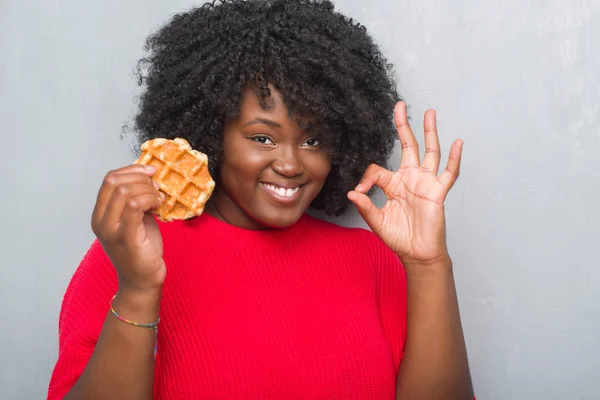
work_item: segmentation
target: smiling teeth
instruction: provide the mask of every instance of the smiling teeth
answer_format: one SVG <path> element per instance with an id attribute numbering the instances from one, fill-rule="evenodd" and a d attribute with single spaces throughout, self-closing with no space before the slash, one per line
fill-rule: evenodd
<path id="1" fill-rule="evenodd" d="M 298 191 L 299 187 L 292 189 L 287 189 L 279 187 L 272 185 L 265 184 L 264 186 L 271 191 L 282 197 L 290 197 L 292 196 Z"/>

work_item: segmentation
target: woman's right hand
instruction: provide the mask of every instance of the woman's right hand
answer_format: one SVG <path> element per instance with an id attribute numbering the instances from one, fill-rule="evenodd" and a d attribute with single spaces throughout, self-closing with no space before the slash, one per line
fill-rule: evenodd
<path id="1" fill-rule="evenodd" d="M 162 257 L 163 253 L 163 245 L 161 233 L 151 211 L 159 207 L 165 199 L 152 178 L 156 171 L 154 167 L 133 164 L 110 172 L 106 175 L 99 191 L 92 217 L 92 228 L 117 271 L 120 290 L 143 292 L 161 288 L 166 274 L 166 267 Z"/>

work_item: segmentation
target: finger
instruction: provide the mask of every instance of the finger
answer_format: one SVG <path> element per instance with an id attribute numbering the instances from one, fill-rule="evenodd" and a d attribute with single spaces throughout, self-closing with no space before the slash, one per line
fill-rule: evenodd
<path id="1" fill-rule="evenodd" d="M 119 184 L 113 191 L 113 193 L 109 201 L 103 221 L 104 225 L 109 227 L 116 228 L 121 222 L 125 208 L 129 199 L 142 195 L 147 194 L 151 195 L 158 199 L 161 195 L 156 186 L 148 182 L 135 182 L 133 183 Z M 150 210 L 146 209 L 143 212 Z"/>
<path id="2" fill-rule="evenodd" d="M 350 201 L 355 204 L 359 213 L 368 225 L 374 232 L 378 232 L 383 220 L 383 214 L 381 210 L 374 205 L 370 198 L 366 195 L 357 191 L 350 191 L 347 196 Z"/>
<path id="3" fill-rule="evenodd" d="M 416 139 L 409 124 L 405 104 L 403 101 L 396 104 L 394 112 L 394 119 L 400 142 L 402 147 L 400 167 L 418 166 L 420 165 L 419 156 L 418 144 Z"/>
<path id="4" fill-rule="evenodd" d="M 439 138 L 437 133 L 436 112 L 433 110 L 428 110 L 425 114 L 424 120 L 425 142 L 425 153 L 421 167 L 426 170 L 431 172 L 435 175 L 437 175 L 440 162 L 440 149 Z"/>
<path id="5" fill-rule="evenodd" d="M 456 181 L 460 173 L 460 166 L 462 155 L 462 150 L 463 144 L 462 140 L 456 140 L 452 145 L 450 151 L 448 160 L 446 168 L 442 173 L 439 178 L 439 180 L 446 189 L 446 193 L 449 191 Z"/>
<path id="6" fill-rule="evenodd" d="M 356 185 L 355 191 L 364 194 L 366 193 L 375 185 L 383 189 L 387 186 L 392 178 L 393 172 L 386 169 L 376 164 L 370 164 L 365 171 L 361 180 L 357 186 Z"/>
<path id="7" fill-rule="evenodd" d="M 97 195 L 96 203 L 92 215 L 92 224 L 94 225 L 99 223 L 103 218 L 110 198 L 115 187 L 120 183 L 126 183 L 134 181 L 129 175 L 133 174 L 138 177 L 144 175 L 149 177 L 153 176 L 156 171 L 155 167 L 132 164 L 107 173 Z"/>
<path id="8" fill-rule="evenodd" d="M 129 197 L 126 201 L 119 227 L 121 237 L 129 244 L 141 244 L 144 238 L 140 236 L 140 229 L 142 228 L 144 215 L 150 210 L 158 208 L 164 199 L 164 195 L 158 195 L 154 193 L 144 193 L 133 197 Z"/>
<path id="9" fill-rule="evenodd" d="M 113 173 L 117 174 L 121 174 L 139 172 L 141 173 L 152 172 L 152 174 L 156 171 L 156 167 L 155 167 L 151 165 L 145 165 L 139 164 L 133 163 L 135 164 L 130 164 L 120 168 L 112 171 Z"/>

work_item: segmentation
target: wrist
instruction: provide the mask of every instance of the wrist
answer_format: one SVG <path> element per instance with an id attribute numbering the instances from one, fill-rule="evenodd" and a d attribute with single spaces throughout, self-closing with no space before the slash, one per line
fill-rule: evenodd
<path id="1" fill-rule="evenodd" d="M 414 278 L 434 278 L 448 275 L 449 273 L 452 274 L 453 263 L 449 254 L 445 254 L 429 260 L 405 260 L 401 260 L 407 275 L 407 279 Z"/>
<path id="2" fill-rule="evenodd" d="M 124 287 L 120 285 L 114 299 L 113 303 L 114 307 L 119 309 L 121 313 L 127 313 L 131 315 L 147 316 L 152 317 L 157 316 L 162 292 L 162 288 L 140 290 Z"/>
<path id="3" fill-rule="evenodd" d="M 132 284 L 127 280 L 120 276 L 118 276 L 118 292 L 128 295 L 141 298 L 146 298 L 144 297 L 153 298 L 157 296 L 161 297 L 160 296 L 162 291 L 162 284 L 148 284 L 140 285 L 139 282 L 136 284 Z"/>

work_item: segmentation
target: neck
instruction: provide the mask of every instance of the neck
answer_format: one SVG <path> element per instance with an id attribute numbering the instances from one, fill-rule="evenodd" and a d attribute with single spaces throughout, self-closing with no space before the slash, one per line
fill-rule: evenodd
<path id="1" fill-rule="evenodd" d="M 213 197 L 214 201 L 212 202 L 211 206 L 206 209 L 206 212 L 212 216 L 229 224 L 240 228 L 252 230 L 265 230 L 269 228 L 262 225 L 250 217 L 222 190 L 218 190 Z"/>

